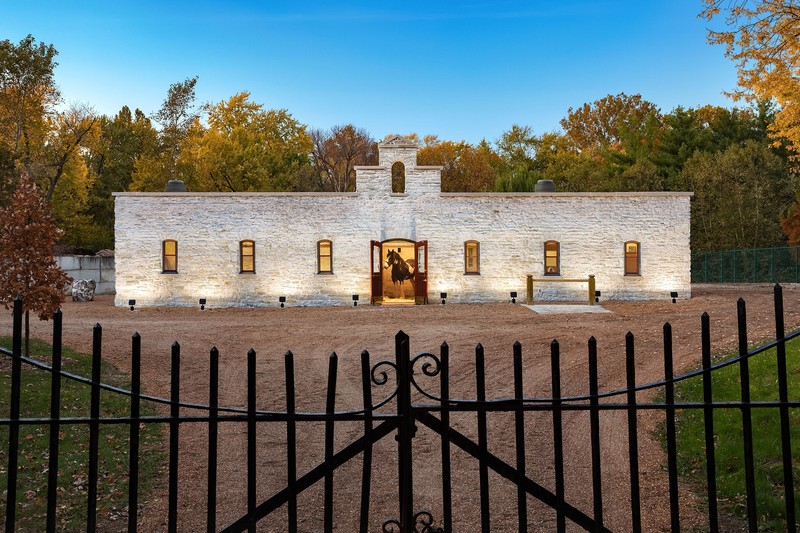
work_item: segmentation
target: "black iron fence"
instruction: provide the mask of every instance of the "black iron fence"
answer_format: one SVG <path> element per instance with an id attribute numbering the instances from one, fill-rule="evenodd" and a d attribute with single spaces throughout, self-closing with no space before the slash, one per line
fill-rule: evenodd
<path id="1" fill-rule="evenodd" d="M 691 261 L 691 279 L 693 283 L 800 283 L 800 247 L 796 246 L 785 247 L 715 251 L 692 254 Z"/>
<path id="2" fill-rule="evenodd" d="M 593 336 L 588 343 L 589 395 L 562 396 L 560 347 L 557 341 L 551 342 L 551 396 L 543 398 L 524 398 L 522 345 L 513 346 L 513 398 L 488 399 L 483 346 L 475 347 L 475 399 L 451 399 L 450 357 L 448 344 L 442 344 L 439 354 L 425 353 L 411 356 L 408 335 L 397 333 L 395 359 L 373 363 L 365 350 L 360 361 L 363 409 L 336 411 L 338 357 L 335 353 L 329 358 L 325 412 L 299 412 L 296 407 L 294 354 L 285 354 L 285 411 L 260 411 L 256 406 L 256 353 L 250 349 L 247 358 L 247 400 L 245 408 L 219 406 L 219 354 L 215 348 L 210 351 L 209 402 L 206 406 L 180 401 L 180 345 L 173 344 L 171 356 L 171 394 L 169 400 L 141 394 L 140 367 L 141 342 L 137 333 L 132 338 L 132 386 L 129 391 L 100 383 L 101 327 L 94 328 L 92 378 L 61 372 L 61 315 L 55 314 L 52 365 L 21 356 L 21 301 L 15 301 L 12 351 L 2 350 L 11 360 L 10 414 L 0 424 L 9 427 L 5 529 L 14 532 L 19 490 L 20 428 L 41 424 L 50 429 L 49 467 L 41 482 L 47 484 L 47 531 L 58 530 L 58 497 L 59 427 L 69 423 L 89 426 L 87 531 L 97 528 L 98 439 L 103 425 L 122 424 L 129 426 L 128 531 L 138 530 L 140 428 L 148 424 L 165 424 L 169 427 L 167 529 L 178 531 L 178 462 L 181 425 L 200 424 L 207 427 L 206 523 L 208 531 L 255 531 L 256 525 L 279 508 L 286 508 L 285 531 L 299 531 L 298 496 L 317 482 L 324 485 L 323 530 L 334 530 L 334 471 L 360 455 L 362 461 L 358 503 L 359 531 L 368 531 L 373 493 L 373 446 L 391 434 L 397 442 L 396 516 L 381 519 L 383 532 L 451 532 L 460 501 L 453 501 L 452 457 L 456 449 L 476 460 L 481 518 L 470 530 L 492 531 L 489 473 L 514 485 L 516 493 L 516 522 L 511 528 L 527 531 L 530 520 L 529 499 L 549 507 L 555 518 L 553 530 L 565 531 L 569 522 L 589 531 L 610 531 L 604 520 L 603 474 L 600 441 L 601 415 L 614 411 L 627 413 L 627 454 L 630 513 L 629 531 L 642 531 L 642 507 L 640 493 L 638 416 L 643 410 L 663 417 L 666 433 L 668 485 L 671 530 L 680 531 L 679 483 L 676 456 L 676 410 L 702 409 L 705 424 L 708 515 L 707 530 L 720 531 L 715 476 L 714 411 L 719 408 L 741 410 L 748 526 L 754 533 L 758 527 L 754 475 L 752 409 L 772 409 L 781 420 L 783 479 L 787 531 L 794 532 L 796 524 L 789 413 L 800 406 L 800 400 L 788 398 L 785 342 L 800 335 L 800 331 L 784 334 L 782 290 L 775 286 L 776 340 L 749 352 L 744 301 L 739 300 L 739 356 L 713 366 L 711 358 L 709 317 L 702 316 L 702 369 L 673 377 L 671 325 L 664 325 L 664 381 L 636 386 L 633 334 L 626 337 L 626 389 L 605 391 L 599 390 L 597 344 Z M 218 430 L 221 423 L 245 424 L 247 446 L 246 513 L 229 523 L 217 523 Z M 590 437 L 591 477 L 584 482 L 592 489 L 592 509 L 581 508 L 565 495 L 564 414 L 588 411 Z M 441 469 L 441 517 L 417 506 L 414 489 L 415 436 L 419 424 L 438 434 L 441 461 L 428 467 Z M 256 435 L 259 424 L 281 424 L 285 429 L 285 486 L 260 502 L 257 497 L 257 456 Z M 543 412 L 551 421 L 553 484 L 549 488 L 533 480 L 526 463 L 525 418 Z M 43 420 L 20 417 L 22 364 L 52 373 L 51 416 Z M 778 401 L 750 401 L 748 359 L 772 348 L 777 350 Z M 324 423 L 324 461 L 300 475 L 298 471 L 298 425 Z M 90 417 L 59 418 L 60 380 L 75 380 L 91 388 Z M 488 449 L 487 414 L 508 412 L 514 419 L 513 461 L 504 460 L 498 451 Z M 741 370 L 742 401 L 713 402 L 712 374 L 720 367 L 738 363 Z M 130 416 L 109 418 L 100 416 L 100 391 L 130 397 Z M 704 402 L 675 402 L 675 383 L 697 376 L 703 379 Z M 347 421 L 363 424 L 362 435 L 336 450 L 334 436 L 337 424 Z M 475 432 L 459 430 L 450 420 L 456 413 L 471 413 L 477 421 Z M 161 402 L 169 415 L 142 416 L 141 401 Z M 636 394 L 656 389 L 664 392 L 653 402 L 638 402 Z M 202 410 L 202 416 L 182 416 L 181 410 Z M 438 383 L 434 391 L 423 384 L 431 378 Z"/>

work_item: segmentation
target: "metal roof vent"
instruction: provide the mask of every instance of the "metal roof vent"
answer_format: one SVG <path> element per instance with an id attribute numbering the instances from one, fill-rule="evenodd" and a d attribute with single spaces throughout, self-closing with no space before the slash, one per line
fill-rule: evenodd
<path id="1" fill-rule="evenodd" d="M 184 182 L 181 180 L 177 180 L 173 179 L 168 181 L 166 185 L 165 192 L 186 192 L 186 188 Z M 537 186 L 538 188 L 538 183 Z"/>
<path id="2" fill-rule="evenodd" d="M 544 179 L 539 179 L 535 185 L 535 192 L 556 192 L 556 188 L 554 183 L 552 180 Z"/>

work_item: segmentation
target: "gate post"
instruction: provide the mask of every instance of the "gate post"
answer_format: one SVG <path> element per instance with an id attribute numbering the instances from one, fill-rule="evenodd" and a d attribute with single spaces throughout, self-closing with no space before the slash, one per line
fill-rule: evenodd
<path id="1" fill-rule="evenodd" d="M 531 305 L 533 302 L 533 275 L 527 275 L 526 286 L 527 293 L 526 296 L 526 301 L 527 305 Z"/>
<path id="2" fill-rule="evenodd" d="M 398 460 L 399 518 L 402 532 L 414 530 L 413 496 L 412 441 L 415 431 L 414 419 L 411 410 L 411 375 L 409 337 L 403 331 L 399 331 L 396 336 L 397 402 L 397 412 L 399 420 L 397 439 L 398 443 Z"/>

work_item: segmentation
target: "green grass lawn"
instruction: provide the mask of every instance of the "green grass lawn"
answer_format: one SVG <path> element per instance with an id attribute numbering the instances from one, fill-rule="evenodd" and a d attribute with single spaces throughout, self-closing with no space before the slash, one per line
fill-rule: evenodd
<path id="1" fill-rule="evenodd" d="M 775 408 L 752 408 L 752 420 L 755 474 L 759 528 L 764 531 L 785 531 L 785 507 L 779 410 Z M 741 411 L 737 409 L 714 409 L 714 429 L 716 437 L 716 473 L 720 513 L 740 518 L 746 526 L 746 496 Z M 706 489 L 705 441 L 702 410 L 688 409 L 679 412 L 677 418 L 677 444 L 679 473 L 705 496 Z M 774 349 L 753 357 L 749 360 L 751 401 L 778 400 L 777 357 Z M 713 401 L 736 401 L 741 399 L 739 364 L 734 364 L 712 372 Z M 787 344 L 787 364 L 789 399 L 800 399 L 800 338 Z M 790 420 L 794 483 L 796 493 L 800 488 L 800 409 L 790 409 Z M 676 402 L 702 402 L 702 380 L 697 377 L 680 383 L 676 387 Z M 795 501 L 796 515 L 800 517 L 800 495 Z"/>
<path id="2" fill-rule="evenodd" d="M 59 436 L 60 442 L 57 505 L 57 522 L 59 531 L 79 531 L 85 528 L 87 507 L 89 430 L 86 424 L 70 425 L 62 424 Z M 17 499 L 17 530 L 22 531 L 43 531 L 46 525 L 49 428 L 43 425 L 21 426 Z M 128 483 L 128 424 L 101 425 L 99 442 L 98 523 L 101 530 L 112 529 L 110 522 L 118 521 L 120 530 L 125 528 L 127 513 Z M 159 426 L 142 424 L 140 440 L 140 502 L 144 502 L 160 476 L 165 456 L 161 449 L 163 431 Z M 21 387 L 21 417 L 49 417 L 50 403 L 50 374 L 23 364 Z M 89 416 L 90 387 L 67 379 L 62 379 L 61 417 Z M 91 356 L 63 348 L 63 371 L 87 377 L 91 376 Z M 129 416 L 130 402 L 128 398 L 101 390 L 101 416 Z M 8 457 L 8 426 L 0 426 L 0 509 L 5 511 Z M 102 367 L 102 382 L 126 389 L 130 388 L 129 376 L 105 362 Z M 10 371 L 0 371 L 0 418 L 9 417 L 10 385 Z M 50 364 L 51 345 L 31 338 L 31 356 Z M 10 348 L 10 338 L 0 337 L 0 346 Z M 143 402 L 141 415 L 154 414 L 152 410 Z"/>

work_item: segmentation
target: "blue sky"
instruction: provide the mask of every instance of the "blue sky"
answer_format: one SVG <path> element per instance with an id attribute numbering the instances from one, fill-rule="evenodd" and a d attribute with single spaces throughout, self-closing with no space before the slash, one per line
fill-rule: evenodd
<path id="1" fill-rule="evenodd" d="M 268 108 L 286 108 L 299 121 L 319 129 L 349 122 L 366 129 L 377 139 L 391 133 L 437 134 L 444 140 L 494 141 L 514 123 L 529 125 L 538 133 L 557 130 L 568 109 L 619 92 L 638 93 L 667 112 L 677 106 L 735 105 L 721 93 L 736 86 L 735 68 L 720 48 L 705 43 L 705 22 L 696 18 L 701 0 L 649 0 L 473 1 L 339 2 L 335 1 L 215 2 L 206 1 L 72 2 L 0 0 L 0 38 L 17 42 L 30 33 L 39 41 L 54 44 L 59 52 L 56 79 L 65 100 L 90 103 L 99 113 L 113 115 L 124 105 L 151 113 L 158 109 L 170 84 L 197 75 L 198 102 L 218 102 L 244 90 L 252 93 L 252 99 Z"/>

